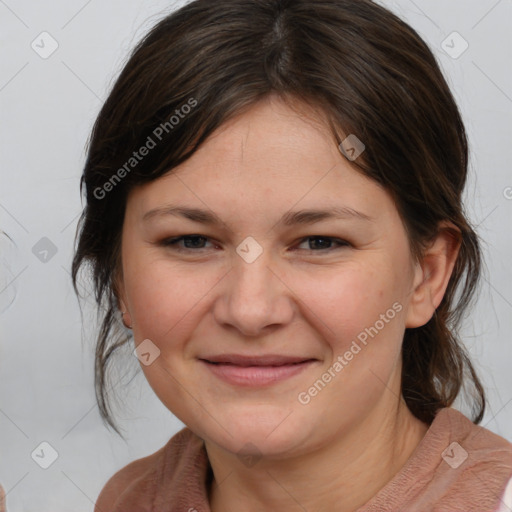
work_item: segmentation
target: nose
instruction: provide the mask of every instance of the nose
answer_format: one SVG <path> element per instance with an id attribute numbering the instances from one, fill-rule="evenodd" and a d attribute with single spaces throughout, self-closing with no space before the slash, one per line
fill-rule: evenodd
<path id="1" fill-rule="evenodd" d="M 234 258 L 233 267 L 222 281 L 220 294 L 215 302 L 214 313 L 215 320 L 224 327 L 236 329 L 246 337 L 260 337 L 277 328 L 291 322 L 294 315 L 293 294 L 285 282 L 277 266 L 270 260 L 265 251 L 254 261 L 249 263 L 237 255 Z"/>

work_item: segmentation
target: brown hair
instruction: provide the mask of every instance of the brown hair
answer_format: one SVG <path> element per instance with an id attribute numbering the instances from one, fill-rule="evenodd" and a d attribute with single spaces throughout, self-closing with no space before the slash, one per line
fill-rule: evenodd
<path id="1" fill-rule="evenodd" d="M 120 266 L 120 241 L 127 194 L 133 187 L 157 179 L 190 157 L 207 137 L 219 126 L 269 94 L 277 94 L 284 100 L 296 99 L 321 109 L 327 116 L 334 136 L 339 143 L 347 134 L 355 134 L 367 148 L 353 164 L 359 171 L 382 185 L 392 196 L 406 228 L 414 256 L 420 257 L 423 246 L 437 234 L 440 221 L 449 220 L 460 230 L 460 252 L 444 298 L 427 325 L 405 331 L 403 345 L 402 395 L 414 416 L 430 424 L 439 408 L 450 406 L 468 382 L 471 386 L 473 422 L 480 423 L 486 405 L 483 388 L 459 338 L 458 327 L 479 283 L 481 264 L 480 242 L 465 216 L 461 196 L 466 182 L 468 162 L 467 138 L 457 105 L 430 49 L 413 29 L 388 10 L 369 0 L 195 0 L 162 19 L 137 45 L 113 87 L 98 116 L 89 140 L 87 158 L 81 182 L 81 192 L 85 186 L 86 204 L 78 225 L 76 250 L 72 266 L 73 285 L 77 294 L 78 271 L 87 262 L 91 268 L 96 302 L 103 310 L 95 357 L 95 388 L 101 416 L 119 433 L 111 415 L 106 384 L 107 367 L 112 355 L 132 337 L 121 325 L 114 281 Z M 133 152 L 150 141 L 156 143 L 143 159 L 131 160 Z M 183 109 L 183 105 L 195 103 L 195 108 Z"/>

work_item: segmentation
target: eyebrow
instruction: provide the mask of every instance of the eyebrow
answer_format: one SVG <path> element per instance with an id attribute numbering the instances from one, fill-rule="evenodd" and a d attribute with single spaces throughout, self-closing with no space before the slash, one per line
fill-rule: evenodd
<path id="1" fill-rule="evenodd" d="M 308 209 L 286 212 L 281 218 L 278 224 L 284 226 L 303 225 L 307 225 L 330 219 L 356 219 L 368 222 L 374 222 L 374 218 L 364 213 L 348 207 L 334 207 L 327 209 Z M 153 209 L 145 213 L 142 218 L 144 223 L 156 217 L 169 216 L 174 216 L 183 217 L 192 221 L 208 225 L 213 225 L 226 224 L 213 212 L 205 209 L 171 205 L 167 205 Z"/>

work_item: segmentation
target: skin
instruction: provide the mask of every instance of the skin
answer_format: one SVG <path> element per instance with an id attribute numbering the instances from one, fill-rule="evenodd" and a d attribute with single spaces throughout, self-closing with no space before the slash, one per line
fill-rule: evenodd
<path id="1" fill-rule="evenodd" d="M 189 160 L 165 176 L 130 191 L 122 234 L 122 271 L 117 286 L 125 323 L 132 326 L 136 345 L 148 338 L 161 352 L 152 364 L 141 366 L 149 383 L 163 404 L 204 440 L 215 479 L 210 492 L 211 511 L 320 510 L 354 511 L 365 503 L 399 471 L 429 428 L 409 412 L 400 394 L 401 348 L 405 328 L 422 326 L 431 318 L 445 291 L 460 246 L 443 226 L 421 261 L 414 261 L 405 229 L 392 198 L 380 185 L 360 174 L 340 152 L 320 113 L 298 102 L 293 108 L 271 95 L 218 129 Z M 197 358 L 222 353 L 299 355 L 317 360 L 302 373 L 269 386 L 246 388 L 221 381 Z M 366 328 L 374 325 L 396 302 L 403 307 L 308 404 L 299 403 L 298 394 L 308 390 Z M 373 218 L 369 221 L 356 218 L 330 219 L 308 225 L 281 226 L 278 219 L 290 210 L 321 209 L 328 206 L 349 207 Z M 208 209 L 223 221 L 214 227 L 176 216 L 155 214 L 148 222 L 141 219 L 146 212 L 170 204 Z M 254 238 L 264 252 L 250 264 L 235 251 L 248 235 Z M 186 235 L 203 235 L 206 239 L 179 242 L 177 247 L 163 245 L 163 240 Z M 250 464 L 236 455 L 243 448 L 254 456 Z M 333 237 L 323 242 L 309 237 Z M 336 239 L 347 241 L 349 245 L 336 245 Z"/>

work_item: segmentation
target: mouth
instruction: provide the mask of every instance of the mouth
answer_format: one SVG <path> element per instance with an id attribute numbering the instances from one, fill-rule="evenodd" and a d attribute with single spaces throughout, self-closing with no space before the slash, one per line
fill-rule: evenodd
<path id="1" fill-rule="evenodd" d="M 294 357 L 279 355 L 250 356 L 234 354 L 224 354 L 200 358 L 199 361 L 206 366 L 213 375 L 220 379 L 233 385 L 253 387 L 261 387 L 279 382 L 297 375 L 313 365 L 319 360 L 312 358 Z"/>

